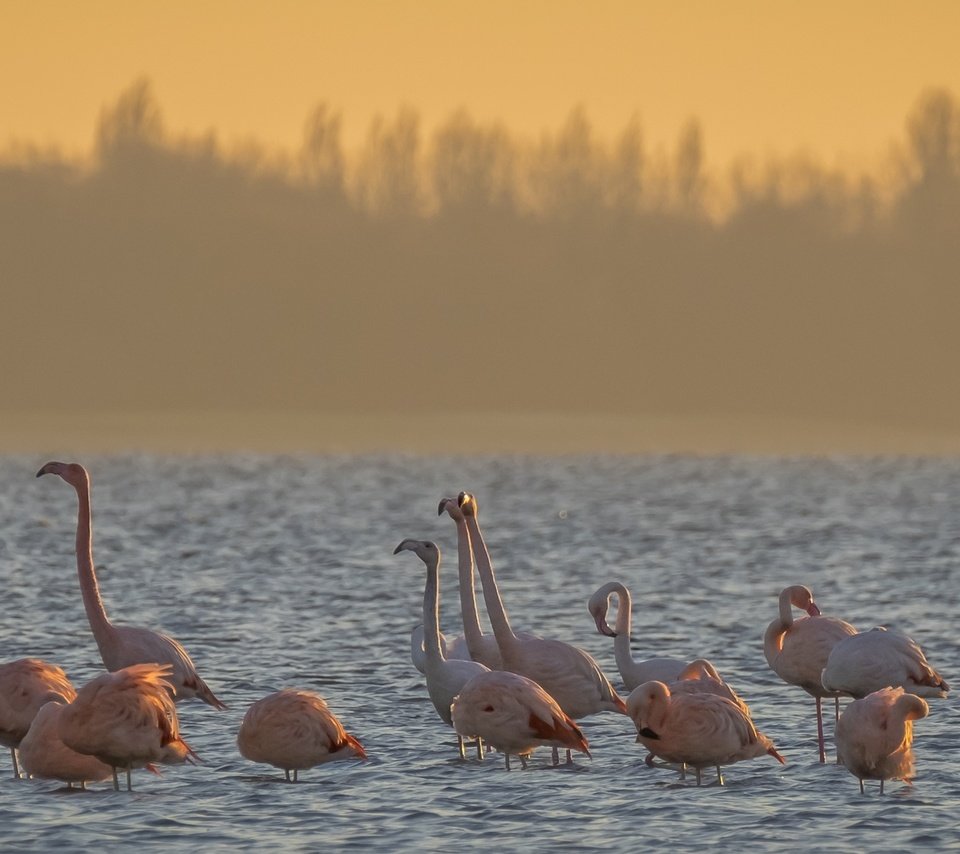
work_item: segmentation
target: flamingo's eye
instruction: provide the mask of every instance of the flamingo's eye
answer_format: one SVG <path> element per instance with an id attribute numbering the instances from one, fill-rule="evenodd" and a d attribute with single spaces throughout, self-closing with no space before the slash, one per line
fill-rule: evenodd
<path id="1" fill-rule="evenodd" d="M 492 712 L 494 711 L 494 707 L 492 705 L 488 705 L 484 707 L 483 711 L 486 712 Z"/>

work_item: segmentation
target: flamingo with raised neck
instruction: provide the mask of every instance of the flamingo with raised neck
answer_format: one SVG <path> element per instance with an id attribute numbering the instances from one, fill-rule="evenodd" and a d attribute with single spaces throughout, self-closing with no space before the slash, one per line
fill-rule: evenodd
<path id="1" fill-rule="evenodd" d="M 217 709 L 227 708 L 214 694 L 198 674 L 195 665 L 182 645 L 170 636 L 147 628 L 114 624 L 108 619 L 95 573 L 92 546 L 91 486 L 88 472 L 81 464 L 52 461 L 46 464 L 38 471 L 37 477 L 54 473 L 75 489 L 78 497 L 78 516 L 76 538 L 76 553 L 78 574 L 84 607 L 104 665 L 108 671 L 117 671 L 130 665 L 151 663 L 171 665 L 172 672 L 165 681 L 172 686 L 176 701 L 196 696 Z"/>

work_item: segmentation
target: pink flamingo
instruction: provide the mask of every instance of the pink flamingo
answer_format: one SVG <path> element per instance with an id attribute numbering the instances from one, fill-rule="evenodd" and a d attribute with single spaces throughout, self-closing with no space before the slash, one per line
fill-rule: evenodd
<path id="1" fill-rule="evenodd" d="M 532 680 L 518 674 L 506 671 L 487 671 L 477 675 L 467 683 L 452 704 L 453 727 L 461 737 L 481 739 L 505 754 L 506 769 L 510 771 L 510 754 L 519 756 L 523 768 L 527 767 L 527 758 L 538 745 L 581 751 L 589 756 L 589 745 L 577 725 L 542 687 Z"/>
<path id="2" fill-rule="evenodd" d="M 564 642 L 536 637 L 520 637 L 513 632 L 499 593 L 492 565 L 478 524 L 476 499 L 468 493 L 460 493 L 458 503 L 468 525 L 483 589 L 484 598 L 505 669 L 524 676 L 538 683 L 560 706 L 571 719 L 576 719 L 604 710 L 626 713 L 626 706 L 594 659 L 585 651 Z"/>
<path id="3" fill-rule="evenodd" d="M 945 698 L 950 688 L 942 677 L 929 663 L 919 645 L 910 637 L 899 631 L 877 627 L 868 631 L 855 634 L 839 642 L 831 651 L 821 675 L 823 685 L 828 689 L 860 698 L 886 687 L 902 687 L 910 693 L 918 696 Z"/>
<path id="4" fill-rule="evenodd" d="M 825 762 L 825 750 L 821 701 L 823 697 L 833 697 L 835 701 L 835 719 L 839 717 L 839 692 L 828 690 L 821 682 L 821 673 L 834 646 L 846 637 L 856 634 L 856 629 L 844 620 L 822 616 L 809 588 L 801 585 L 786 587 L 779 595 L 779 616 L 770 623 L 764 635 L 764 653 L 770 668 L 788 684 L 797 685 L 815 698 L 820 762 Z M 797 620 L 793 618 L 792 607 L 803 609 L 810 615 Z"/>
<path id="5" fill-rule="evenodd" d="M 423 624 L 425 628 L 425 672 L 428 694 L 439 716 L 449 726 L 453 726 L 450 708 L 453 700 L 473 677 L 489 670 L 485 665 L 473 660 L 446 659 L 440 644 L 439 619 L 439 576 L 440 550 L 433 542 L 410 539 L 405 539 L 394 549 L 394 555 L 406 549 L 413 552 L 425 563 L 427 570 L 427 580 L 424 588 L 423 609 Z M 465 757 L 464 739 L 458 734 L 458 747 L 461 759 Z M 478 759 L 483 759 L 482 743 L 478 741 L 476 746 Z"/>
<path id="6" fill-rule="evenodd" d="M 880 794 L 883 794 L 885 779 L 899 779 L 909 784 L 915 769 L 912 747 L 913 733 L 913 721 L 927 716 L 929 709 L 925 700 L 900 688 L 886 687 L 854 701 L 844 711 L 837 724 L 836 737 L 838 756 L 844 765 L 859 781 L 861 794 L 864 790 L 863 779 L 880 779 Z"/>
<path id="7" fill-rule="evenodd" d="M 496 636 L 484 634 L 480 622 L 474 584 L 474 562 L 469 528 L 456 498 L 446 497 L 439 501 L 438 516 L 446 512 L 456 524 L 458 544 L 458 583 L 464 634 L 447 646 L 446 658 L 468 658 L 481 663 L 493 671 L 504 668 Z M 518 638 L 533 638 L 537 636 L 526 632 L 516 632 Z"/>
<path id="8" fill-rule="evenodd" d="M 611 581 L 599 588 L 588 601 L 588 611 L 594 618 L 599 634 L 615 638 L 614 643 L 615 660 L 623 682 L 628 691 L 647 681 L 657 680 L 669 683 L 678 679 L 687 662 L 674 658 L 658 657 L 638 661 L 633 658 L 630 647 L 631 641 L 632 602 L 629 591 L 621 582 Z M 611 595 L 617 597 L 616 630 L 611 630 L 606 619 Z"/>
<path id="9" fill-rule="evenodd" d="M 719 785 L 724 785 L 720 765 L 770 754 L 781 763 L 786 763 L 769 738 L 757 731 L 748 713 L 726 697 L 710 693 L 674 693 L 664 682 L 652 681 L 635 688 L 627 700 L 628 712 L 638 731 L 637 739 L 653 754 L 669 762 L 690 765 L 696 769 L 697 785 L 701 785 L 701 768 L 716 767 Z"/>
<path id="10" fill-rule="evenodd" d="M 85 789 L 87 781 L 101 781 L 111 777 L 112 768 L 93 756 L 79 753 L 64 745 L 59 733 L 61 715 L 66 705 L 54 699 L 41 707 L 34 719 L 27 734 L 21 742 L 19 750 L 22 764 L 29 775 L 36 778 L 57 780 L 67 783 L 68 788 L 72 788 L 74 783 L 78 783 L 81 789 Z"/>
<path id="11" fill-rule="evenodd" d="M 179 724 L 172 695 L 173 686 L 167 679 L 172 670 L 170 664 L 142 663 L 103 674 L 82 686 L 75 699 L 61 709 L 58 731 L 64 745 L 79 753 L 92 756 L 111 767 L 115 791 L 120 789 L 117 773 L 118 768 L 126 769 L 127 791 L 131 791 L 131 769 L 137 767 L 153 768 L 153 763 L 174 764 L 196 761 L 196 755 L 179 734 Z"/>
<path id="12" fill-rule="evenodd" d="M 246 758 L 254 762 L 269 764 L 284 770 L 286 782 L 298 782 L 298 770 L 305 770 L 330 761 L 352 758 L 366 759 L 366 754 L 360 742 L 347 732 L 321 696 L 312 692 L 295 689 L 283 689 L 267 696 L 251 705 L 244 716 L 237 738 L 238 750 Z"/>
<path id="13" fill-rule="evenodd" d="M 56 699 L 65 703 L 74 699 L 77 693 L 62 668 L 39 659 L 18 659 L 0 666 L 0 745 L 10 748 L 15 780 L 20 778 L 17 749 L 28 732 L 35 717 L 45 703 Z"/>
<path id="14" fill-rule="evenodd" d="M 37 477 L 47 474 L 56 474 L 76 490 L 79 504 L 76 540 L 76 550 L 78 573 L 85 610 L 105 667 L 110 671 L 116 671 L 134 664 L 145 663 L 169 664 L 173 670 L 168 681 L 173 687 L 176 701 L 197 696 L 206 703 L 218 709 L 227 708 L 216 697 L 199 675 L 188 653 L 181 644 L 169 636 L 146 628 L 112 624 L 108 619 L 101 597 L 95 572 L 92 551 L 91 491 L 89 475 L 82 465 L 75 463 L 49 462 L 38 471 Z"/>

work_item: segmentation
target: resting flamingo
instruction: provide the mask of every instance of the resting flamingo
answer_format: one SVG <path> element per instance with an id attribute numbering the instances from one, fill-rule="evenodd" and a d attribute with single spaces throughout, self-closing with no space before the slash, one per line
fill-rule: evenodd
<path id="1" fill-rule="evenodd" d="M 843 639 L 856 633 L 856 629 L 848 623 L 836 618 L 822 616 L 809 588 L 801 585 L 795 585 L 783 589 L 779 596 L 779 616 L 769 624 L 763 638 L 764 654 L 770 668 L 788 684 L 797 685 L 815 698 L 820 762 L 826 762 L 822 714 L 822 697 L 835 698 L 835 719 L 839 717 L 839 692 L 827 690 L 821 682 L 821 673 L 834 646 Z M 792 606 L 806 611 L 809 616 L 797 620 L 793 619 Z"/>
<path id="2" fill-rule="evenodd" d="M 346 731 L 340 721 L 330 710 L 325 700 L 316 693 L 295 689 L 282 689 L 252 704 L 247 710 L 238 733 L 237 742 L 240 753 L 249 760 L 272 765 L 283 770 L 287 782 L 298 782 L 298 772 L 327 762 L 351 758 L 366 759 L 366 754 L 360 742 Z"/>
<path id="3" fill-rule="evenodd" d="M 913 732 L 913 721 L 927 716 L 929 708 L 925 700 L 899 687 L 886 687 L 854 701 L 844 711 L 837 724 L 836 737 L 838 756 L 849 772 L 859 779 L 860 791 L 864 792 L 863 779 L 880 779 L 880 794 L 883 794 L 885 779 L 900 779 L 909 784 L 914 774 L 915 766 L 912 748 Z"/>
<path id="4" fill-rule="evenodd" d="M 177 764 L 196 761 L 196 755 L 179 734 L 179 725 L 172 695 L 173 687 L 167 678 L 173 670 L 169 664 L 141 663 L 103 674 L 82 686 L 73 701 L 62 708 L 58 727 L 61 740 L 71 750 L 95 757 L 112 768 L 114 790 L 120 790 L 117 768 L 126 769 L 127 791 L 132 790 L 131 769 L 141 767 L 153 770 L 154 763 Z"/>
<path id="5" fill-rule="evenodd" d="M 907 691 L 918 696 L 945 698 L 950 688 L 940 675 L 929 663 L 919 645 L 910 637 L 899 631 L 877 627 L 865 632 L 861 632 L 844 639 L 833 648 L 822 672 L 822 682 L 826 689 L 848 694 L 860 698 L 886 687 L 902 687 Z"/>
<path id="6" fill-rule="evenodd" d="M 615 638 L 614 643 L 615 660 L 625 688 L 630 691 L 646 681 L 656 680 L 668 683 L 677 680 L 687 663 L 676 658 L 658 657 L 637 661 L 631 654 L 631 636 L 632 602 L 629 590 L 621 582 L 611 581 L 599 588 L 588 601 L 588 610 L 595 621 L 598 632 L 603 635 Z M 611 595 L 617 597 L 617 612 L 615 630 L 610 629 L 606 619 Z"/>
<path id="7" fill-rule="evenodd" d="M 518 755 L 523 768 L 527 767 L 527 758 L 538 745 L 577 750 L 590 756 L 588 743 L 574 721 L 565 714 L 557 702 L 536 682 L 518 674 L 507 671 L 484 671 L 469 681 L 452 703 L 453 726 L 461 737 L 481 739 L 504 754 L 506 769 L 510 771 L 510 755 Z"/>
<path id="8" fill-rule="evenodd" d="M 505 669 L 524 676 L 538 683 L 560 706 L 569 717 L 576 719 L 604 710 L 626 713 L 626 706 L 594 659 L 585 651 L 564 642 L 536 637 L 520 637 L 513 632 L 498 589 L 492 565 L 478 524 L 476 499 L 468 493 L 461 493 L 457 501 L 467 522 L 481 580 L 485 602 Z"/>
<path id="9" fill-rule="evenodd" d="M 394 549 L 394 555 L 408 549 L 418 556 L 426 566 L 427 574 L 423 599 L 423 619 L 425 643 L 425 672 L 428 694 L 440 718 L 449 726 L 453 726 L 450 708 L 453 700 L 473 677 L 489 670 L 484 664 L 470 660 L 446 659 L 441 648 L 439 634 L 439 566 L 441 557 L 439 548 L 433 542 L 410 539 L 405 539 Z M 458 747 L 461 758 L 465 757 L 463 737 L 457 734 Z M 483 759 L 483 744 L 478 740 L 476 747 L 478 759 Z"/>
<path id="10" fill-rule="evenodd" d="M 176 701 L 197 696 L 206 703 L 218 709 L 226 709 L 198 674 L 190 657 L 182 645 L 169 636 L 146 628 L 112 624 L 108 619 L 98 586 L 92 554 L 92 526 L 90 478 L 83 466 L 76 463 L 49 462 L 38 471 L 37 478 L 46 474 L 56 474 L 76 490 L 79 504 L 76 540 L 77 567 L 84 607 L 104 665 L 111 672 L 134 664 L 145 663 L 169 664 L 173 670 L 167 682 L 172 685 Z"/>
<path id="11" fill-rule="evenodd" d="M 728 698 L 709 693 L 674 693 L 664 682 L 652 681 L 635 688 L 627 700 L 628 712 L 638 731 L 637 739 L 653 754 L 669 762 L 691 765 L 696 769 L 697 785 L 701 785 L 701 768 L 716 766 L 719 786 L 724 784 L 720 766 L 769 754 L 782 763 L 786 763 L 769 738 L 757 731 L 749 715 Z"/>
<path id="12" fill-rule="evenodd" d="M 22 740 L 19 748 L 22 765 L 28 774 L 36 778 L 58 780 L 67 783 L 68 788 L 72 788 L 74 783 L 78 783 L 81 789 L 85 789 L 88 781 L 94 782 L 109 779 L 114 771 L 111 767 L 94 756 L 79 753 L 64 745 L 59 733 L 60 717 L 67 705 L 57 700 L 52 700 L 43 705 L 35 717 L 26 736 Z"/>
<path id="13" fill-rule="evenodd" d="M 69 703 L 76 695 L 76 691 L 62 668 L 39 659 L 26 658 L 0 665 L 0 745 L 10 748 L 14 779 L 20 778 L 17 749 L 28 732 L 34 718 L 44 704 L 53 700 Z"/>

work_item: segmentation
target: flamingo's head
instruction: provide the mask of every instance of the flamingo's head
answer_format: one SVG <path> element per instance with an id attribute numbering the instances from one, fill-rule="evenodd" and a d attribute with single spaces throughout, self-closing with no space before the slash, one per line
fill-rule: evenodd
<path id="1" fill-rule="evenodd" d="M 36 477 L 40 477 L 46 474 L 54 474 L 59 476 L 68 483 L 76 487 L 88 480 L 88 475 L 83 466 L 78 463 L 65 463 L 56 461 L 52 461 L 47 463 L 37 472 Z"/>
<path id="2" fill-rule="evenodd" d="M 455 522 L 459 522 L 463 521 L 464 517 L 459 507 L 457 499 L 452 497 L 445 497 L 440 500 L 438 508 L 438 515 L 442 516 L 445 511 Z"/>
<path id="3" fill-rule="evenodd" d="M 592 596 L 588 602 L 588 611 L 595 621 L 598 633 L 610 637 L 616 637 L 616 631 L 610 628 L 606 620 L 609 603 L 609 595 L 605 588 L 601 588 Z"/>
<path id="4" fill-rule="evenodd" d="M 809 588 L 803 585 L 796 585 L 788 588 L 790 601 L 791 605 L 799 609 L 805 610 L 809 616 L 819 616 L 821 612 L 815 603 L 812 592 Z"/>
<path id="5" fill-rule="evenodd" d="M 660 731 L 665 721 L 670 701 L 670 692 L 667 684 L 657 681 L 648 681 L 635 688 L 629 696 L 626 703 L 628 716 L 634 721 L 638 734 L 638 740 L 647 739 L 658 740 Z"/>
<path id="6" fill-rule="evenodd" d="M 464 517 L 471 517 L 476 518 L 478 509 L 476 499 L 471 493 L 465 492 L 460 492 L 458 498 L 458 505 L 460 510 Z"/>
<path id="7" fill-rule="evenodd" d="M 394 555 L 406 550 L 412 551 L 427 564 L 438 562 L 440 554 L 439 549 L 436 544 L 431 541 L 411 539 L 405 539 L 394 549 Z"/>

